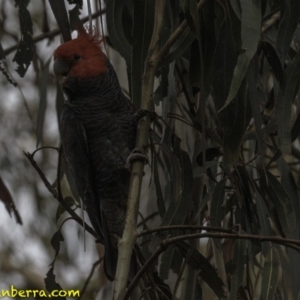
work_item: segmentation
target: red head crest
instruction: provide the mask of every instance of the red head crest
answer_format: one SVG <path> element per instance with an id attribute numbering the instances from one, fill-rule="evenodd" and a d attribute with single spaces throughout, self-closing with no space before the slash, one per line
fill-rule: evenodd
<path id="1" fill-rule="evenodd" d="M 107 71 L 107 68 L 105 59 L 105 55 L 102 51 L 100 46 L 101 40 L 96 34 L 92 32 L 87 32 L 83 27 L 78 29 L 78 37 L 61 45 L 55 50 L 54 55 L 55 64 L 54 65 L 54 71 L 57 76 L 66 78 L 69 76 L 74 77 L 81 79 L 96 77 Z"/>

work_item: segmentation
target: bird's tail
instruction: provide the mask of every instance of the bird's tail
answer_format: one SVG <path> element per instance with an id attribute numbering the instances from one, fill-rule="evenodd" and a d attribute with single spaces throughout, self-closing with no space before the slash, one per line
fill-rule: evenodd
<path id="1" fill-rule="evenodd" d="M 115 279 L 116 272 L 118 259 L 118 253 L 117 249 L 114 249 L 111 244 L 108 248 L 106 244 L 105 250 L 104 265 L 104 271 L 107 278 L 111 281 Z M 133 251 L 131 258 L 129 274 L 128 278 L 129 282 L 133 279 L 138 272 L 139 268 L 139 265 L 137 257 L 136 251 L 134 248 Z"/>

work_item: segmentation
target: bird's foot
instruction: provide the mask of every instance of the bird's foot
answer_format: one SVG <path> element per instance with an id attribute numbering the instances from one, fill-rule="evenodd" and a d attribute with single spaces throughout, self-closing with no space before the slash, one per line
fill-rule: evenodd
<path id="1" fill-rule="evenodd" d="M 135 115 L 136 117 L 137 122 L 142 118 L 145 116 L 146 116 L 150 117 L 151 121 L 151 122 L 157 119 L 158 117 L 158 116 L 155 111 L 151 111 L 142 109 L 139 109 L 136 113 Z"/>
<path id="2" fill-rule="evenodd" d="M 129 168 L 130 170 L 132 165 L 135 161 L 139 161 L 145 163 L 143 164 L 148 164 L 149 161 L 147 155 L 140 153 L 142 152 L 138 149 L 136 148 L 134 149 L 133 149 L 129 156 L 128 156 L 126 164 Z"/>

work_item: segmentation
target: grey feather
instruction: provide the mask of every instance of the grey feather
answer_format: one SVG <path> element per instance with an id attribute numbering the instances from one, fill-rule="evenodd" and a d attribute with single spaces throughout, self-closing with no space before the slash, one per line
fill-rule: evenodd
<path id="1" fill-rule="evenodd" d="M 107 59 L 108 71 L 97 78 L 82 80 L 75 78 L 69 79 L 69 88 L 64 90 L 68 98 L 61 115 L 60 130 L 64 153 L 78 189 L 79 194 L 85 204 L 91 222 L 100 239 L 105 245 L 105 253 L 104 267 L 107 277 L 112 281 L 115 276 L 117 261 L 117 246 L 118 238 L 121 238 L 124 227 L 130 176 L 130 172 L 126 166 L 127 159 L 134 146 L 137 121 L 137 116 L 131 102 L 123 95 L 113 68 Z"/>

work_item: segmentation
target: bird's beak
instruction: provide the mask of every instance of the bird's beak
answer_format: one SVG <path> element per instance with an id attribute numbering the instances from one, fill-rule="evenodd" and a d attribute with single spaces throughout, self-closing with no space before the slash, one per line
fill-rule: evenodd
<path id="1" fill-rule="evenodd" d="M 69 74 L 70 68 L 66 62 L 60 59 L 56 59 L 54 63 L 54 67 L 53 68 L 54 72 L 58 79 L 62 86 L 63 85 L 66 83 L 68 72 Z"/>

